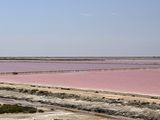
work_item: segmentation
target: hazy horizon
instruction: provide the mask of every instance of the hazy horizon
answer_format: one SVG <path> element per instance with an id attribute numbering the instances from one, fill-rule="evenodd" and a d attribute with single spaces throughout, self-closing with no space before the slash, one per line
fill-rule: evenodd
<path id="1" fill-rule="evenodd" d="M 11 57 L 18 56 L 26 57 L 31 56 L 46 56 L 50 57 L 73 56 L 114 56 L 160 56 L 160 0 L 91 0 L 31 0 L 4 0 L 0 2 L 0 57 L 11 56 Z"/>
<path id="2" fill-rule="evenodd" d="M 146 56 L 138 55 L 140 56 L 135 56 L 129 55 L 131 56 L 127 55 L 129 56 L 116 56 L 118 55 L 112 56 L 97 56 L 99 55 L 95 56 L 75 56 L 77 55 L 71 56 L 28 56 L 30 55 L 26 56 L 28 55 L 24 56 L 18 56 L 12 55 L 14 56 L 0 56 L 0 58 L 113 58 L 111 57 L 116 58 L 160 58 L 160 56 L 150 56 L 152 55 L 148 56 L 150 55 Z"/>

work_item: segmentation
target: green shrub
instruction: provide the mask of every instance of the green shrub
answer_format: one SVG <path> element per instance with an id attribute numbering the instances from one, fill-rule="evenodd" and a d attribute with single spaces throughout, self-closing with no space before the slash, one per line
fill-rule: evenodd
<path id="1" fill-rule="evenodd" d="M 39 113 L 43 113 L 45 111 L 40 109 L 38 111 Z"/>
<path id="2" fill-rule="evenodd" d="M 32 107 L 27 107 L 16 105 L 18 104 L 14 105 L 4 104 L 5 105 L 1 105 L 0 108 L 0 114 L 7 113 L 36 113 L 37 111 L 37 109 Z"/>

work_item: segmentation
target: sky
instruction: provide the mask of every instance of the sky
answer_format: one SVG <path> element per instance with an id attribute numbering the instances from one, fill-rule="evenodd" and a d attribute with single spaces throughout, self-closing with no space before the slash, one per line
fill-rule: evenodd
<path id="1" fill-rule="evenodd" d="M 0 0 L 0 56 L 160 56 L 160 0 Z"/>

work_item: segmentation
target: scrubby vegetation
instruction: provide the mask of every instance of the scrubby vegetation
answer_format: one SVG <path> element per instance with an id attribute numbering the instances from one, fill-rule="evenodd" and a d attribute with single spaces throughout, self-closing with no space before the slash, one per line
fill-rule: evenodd
<path id="1" fill-rule="evenodd" d="M 149 102 L 144 102 L 135 100 L 131 100 L 127 102 L 122 99 L 114 99 L 102 97 L 102 98 L 93 97 L 76 95 L 76 94 L 67 93 L 61 92 L 63 93 L 58 92 L 60 93 L 53 93 L 49 91 L 42 90 L 36 89 L 22 89 L 24 88 L 19 89 L 8 87 L 0 87 L 0 90 L 16 91 L 22 93 L 26 93 L 34 95 L 43 96 L 47 96 L 56 97 L 62 99 L 73 99 L 86 101 L 93 102 L 105 102 L 111 104 L 117 104 L 133 106 L 138 107 L 144 108 L 148 108 L 156 110 L 156 109 L 160 109 L 160 104 L 159 104 L 152 102 L 153 103 Z M 60 88 L 63 90 L 69 90 L 71 89 L 65 88 Z M 98 91 L 95 91 L 95 93 L 98 93 Z"/>
<path id="2" fill-rule="evenodd" d="M 43 113 L 44 111 L 40 109 L 41 110 L 38 110 L 39 113 Z"/>
<path id="3" fill-rule="evenodd" d="M 19 93 L 24 93 L 24 95 L 28 95 L 39 96 L 40 98 L 42 97 L 45 99 L 40 99 L 36 101 L 32 100 L 34 99 L 24 98 L 17 98 L 13 96 L 5 96 L 8 98 L 12 99 L 23 100 L 31 102 L 38 102 L 42 104 L 51 105 L 65 108 L 75 110 L 79 110 L 89 112 L 99 113 L 107 115 L 122 116 L 126 117 L 133 118 L 148 120 L 160 120 L 160 116 L 158 111 L 160 110 L 160 104 L 155 102 L 141 101 L 143 100 L 137 99 L 136 98 L 134 94 L 132 97 L 135 97 L 135 99 L 129 100 L 127 100 L 123 98 L 116 98 L 118 99 L 112 98 L 108 98 L 105 96 L 99 96 L 101 97 L 93 96 L 88 96 L 77 94 L 73 94 L 70 92 L 65 92 L 71 89 L 65 88 L 61 88 L 59 92 L 54 92 L 41 89 L 40 89 L 35 86 L 31 89 L 25 88 L 20 88 L 0 87 L 0 91 L 1 90 L 13 91 Z M 128 106 L 128 108 L 135 108 L 139 110 L 140 110 L 140 112 L 134 111 L 131 110 L 127 111 L 128 109 L 123 110 L 117 109 L 118 107 L 114 109 L 113 109 L 109 107 L 103 107 L 99 105 L 105 103 L 109 105 L 107 106 Z M 15 111 L 20 112 L 25 112 L 26 114 L 26 111 L 22 111 L 22 108 L 17 107 L 14 106 Z M 46 101 L 47 98 L 54 99 L 60 98 L 58 99 L 59 101 L 58 102 L 47 100 Z M 68 99 L 76 100 L 72 103 L 66 102 L 65 102 Z M 100 91 L 94 91 L 94 94 L 96 94 L 100 93 Z M 95 106 L 89 103 L 93 103 L 99 104 L 96 106 L 95 104 Z M 39 112 L 45 112 L 42 110 L 35 110 Z M 13 111 L 10 107 L 9 111 Z M 0 96 L 1 98 L 5 98 L 6 97 Z M 77 103 L 75 102 L 75 101 L 79 100 Z M 78 102 L 82 102 L 80 103 L 78 103 Z M 151 99 L 153 98 L 148 98 Z M 9 112 L 12 113 L 14 112 Z"/>
<path id="4" fill-rule="evenodd" d="M 137 113 L 129 111 L 119 111 L 105 108 L 99 107 L 90 107 L 79 105 L 69 104 L 53 103 L 46 103 L 45 101 L 41 101 L 42 103 L 49 104 L 62 107 L 67 108 L 75 109 L 80 110 L 86 111 L 88 112 L 92 112 L 104 114 L 108 115 L 121 116 L 132 118 L 134 118 L 144 120 L 160 120 L 160 114 L 156 113 L 150 112 L 146 110 L 146 112 L 142 113 Z"/>
<path id="5" fill-rule="evenodd" d="M 4 105 L 0 105 L 0 114 L 7 113 L 36 113 L 37 111 L 37 109 L 33 107 L 25 107 L 27 106 L 23 107 L 25 106 L 20 106 L 16 104 L 17 105 L 2 104 Z"/>

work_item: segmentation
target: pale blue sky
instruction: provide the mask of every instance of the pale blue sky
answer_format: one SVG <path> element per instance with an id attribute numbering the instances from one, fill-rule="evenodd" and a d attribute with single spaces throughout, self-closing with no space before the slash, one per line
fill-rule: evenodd
<path id="1" fill-rule="evenodd" d="M 160 0 L 0 0 L 0 56 L 142 56 L 153 56 L 160 55 Z"/>

